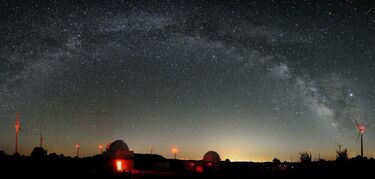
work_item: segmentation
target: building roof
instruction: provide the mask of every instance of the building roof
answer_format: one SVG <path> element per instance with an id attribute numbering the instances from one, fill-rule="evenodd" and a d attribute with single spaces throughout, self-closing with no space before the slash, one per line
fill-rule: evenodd
<path id="1" fill-rule="evenodd" d="M 123 151 L 129 151 L 129 148 L 127 144 L 122 140 L 117 140 L 111 143 L 106 147 L 106 151 L 108 152 Z"/>
<path id="2" fill-rule="evenodd" d="M 213 151 L 209 151 L 204 155 L 203 160 L 203 161 L 210 162 L 219 162 L 221 160 L 219 154 L 217 152 Z"/>

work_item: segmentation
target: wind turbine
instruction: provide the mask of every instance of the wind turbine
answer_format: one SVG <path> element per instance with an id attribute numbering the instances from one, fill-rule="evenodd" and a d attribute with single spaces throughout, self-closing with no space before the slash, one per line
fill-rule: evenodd
<path id="1" fill-rule="evenodd" d="M 15 149 L 15 153 L 18 153 L 18 136 L 19 132 L 22 132 L 22 130 L 20 126 L 20 121 L 19 114 L 17 111 L 16 116 L 16 122 L 14 128 L 15 126 L 16 132 L 16 136 Z"/>
<path id="2" fill-rule="evenodd" d="M 78 142 L 75 146 L 76 150 L 76 158 L 79 158 L 79 155 L 80 145 Z"/>
<path id="3" fill-rule="evenodd" d="M 337 151 L 341 153 L 341 148 L 343 144 L 344 143 L 336 143 L 338 147 L 339 150 Z"/>
<path id="4" fill-rule="evenodd" d="M 43 146 L 43 137 L 41 133 L 40 134 L 40 148 L 44 147 Z"/>
<path id="5" fill-rule="evenodd" d="M 363 135 L 366 129 L 363 125 L 361 125 L 357 122 L 358 121 L 354 119 L 354 121 L 355 121 L 358 132 L 358 134 L 356 142 L 357 144 L 360 136 L 361 139 L 361 157 L 363 157 Z"/>

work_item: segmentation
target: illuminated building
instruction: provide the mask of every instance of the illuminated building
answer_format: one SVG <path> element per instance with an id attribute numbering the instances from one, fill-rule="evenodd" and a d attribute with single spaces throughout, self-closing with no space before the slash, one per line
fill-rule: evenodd
<path id="1" fill-rule="evenodd" d="M 103 154 L 104 158 L 108 163 L 111 168 L 116 172 L 129 172 L 133 169 L 134 163 L 134 152 L 129 150 L 129 149 L 126 143 L 122 140 L 117 140 L 107 145 L 106 150 Z"/>
<path id="2" fill-rule="evenodd" d="M 218 170 L 220 167 L 220 157 L 218 153 L 214 151 L 210 151 L 206 153 L 203 158 L 203 171 L 207 171 Z"/>

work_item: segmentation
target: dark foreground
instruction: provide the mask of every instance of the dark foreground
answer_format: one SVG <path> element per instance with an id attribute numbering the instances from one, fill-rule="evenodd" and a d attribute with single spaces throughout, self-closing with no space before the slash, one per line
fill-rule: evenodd
<path id="1" fill-rule="evenodd" d="M 220 162 L 220 170 L 199 173 L 186 170 L 186 161 L 164 159 L 160 156 L 156 155 L 148 155 L 136 154 L 134 161 L 134 170 L 130 173 L 118 173 L 113 171 L 103 159 L 101 155 L 78 159 L 54 154 L 42 157 L 9 156 L 7 155 L 0 155 L 0 178 L 9 178 L 9 176 L 17 177 L 58 178 L 64 177 L 75 178 L 135 178 L 133 179 L 142 178 L 229 178 L 233 179 L 238 178 L 258 178 L 262 177 L 283 178 L 297 178 L 340 177 L 357 177 L 375 178 L 375 163 L 374 159 L 370 159 L 357 157 L 346 161 L 337 162 L 335 161 L 323 161 L 307 163 L 270 163 L 232 162 Z M 158 161 L 167 164 L 165 168 L 156 167 Z"/>

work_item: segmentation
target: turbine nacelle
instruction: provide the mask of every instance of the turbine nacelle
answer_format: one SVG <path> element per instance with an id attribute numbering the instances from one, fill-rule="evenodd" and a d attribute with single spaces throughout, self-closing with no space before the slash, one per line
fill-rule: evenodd
<path id="1" fill-rule="evenodd" d="M 361 125 L 358 127 L 359 134 L 360 132 L 361 134 L 365 133 L 365 129 L 366 130 L 365 126 Z"/>

